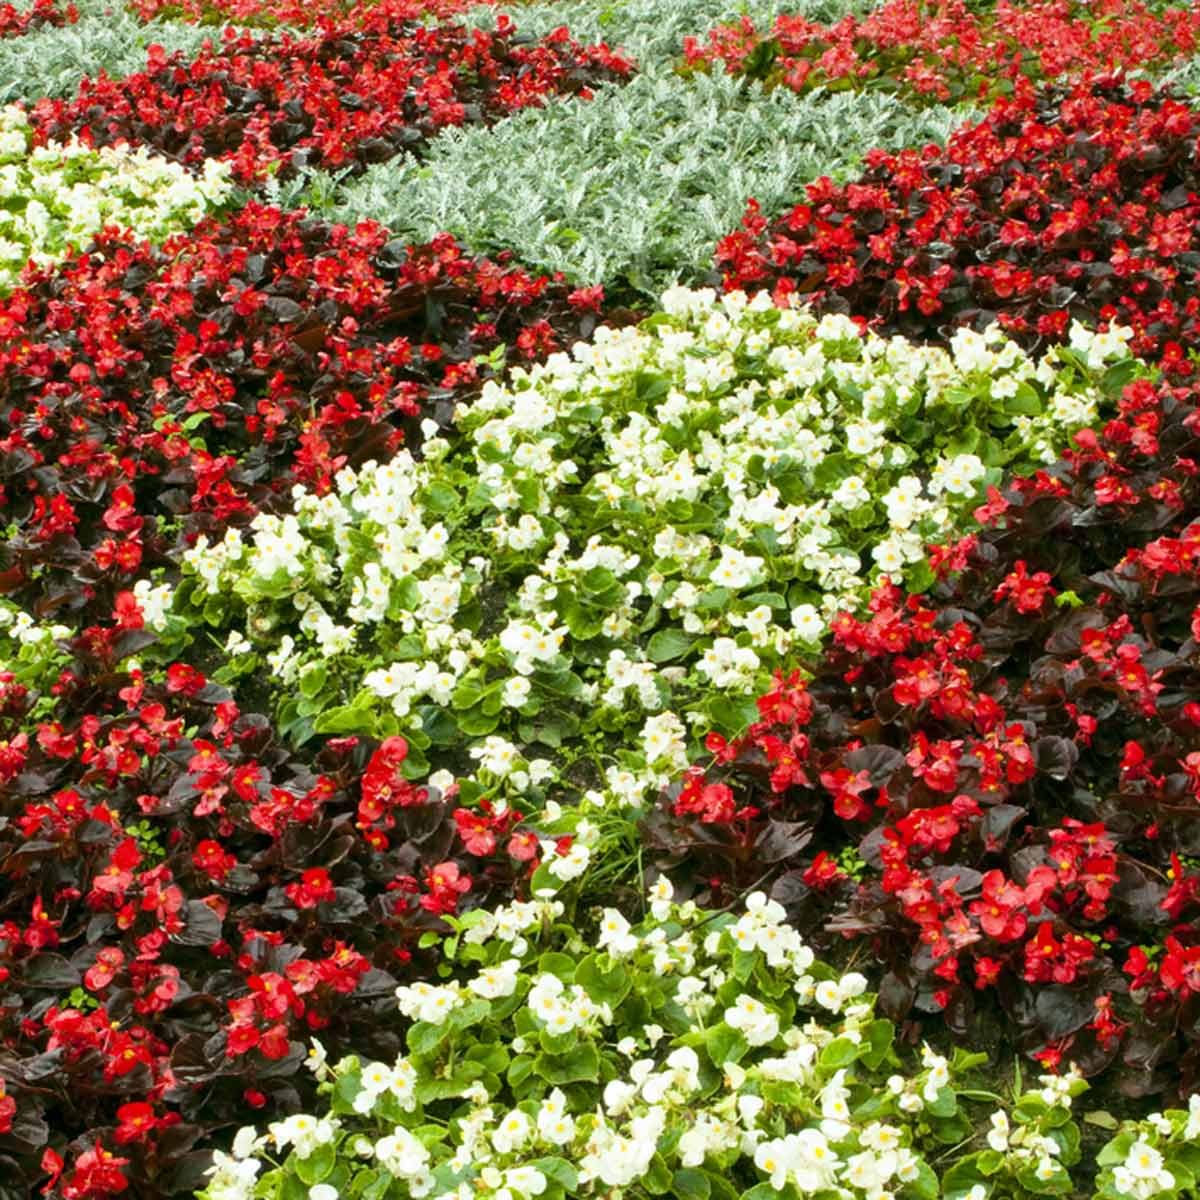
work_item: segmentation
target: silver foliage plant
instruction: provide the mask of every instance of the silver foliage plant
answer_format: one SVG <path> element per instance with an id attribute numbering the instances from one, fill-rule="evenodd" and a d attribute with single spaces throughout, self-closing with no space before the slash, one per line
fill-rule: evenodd
<path id="1" fill-rule="evenodd" d="M 805 183 L 821 175 L 848 177 L 871 147 L 899 147 L 943 140 L 954 125 L 973 116 L 968 110 L 935 107 L 916 111 L 893 98 L 872 94 L 814 92 L 802 97 L 782 88 L 769 93 L 719 72 L 685 79 L 674 73 L 684 35 L 701 34 L 718 21 L 736 19 L 742 10 L 723 0 L 692 0 L 665 6 L 658 0 L 630 0 L 606 9 L 578 0 L 522 7 L 514 11 L 521 31 L 537 35 L 564 23 L 583 41 L 602 38 L 635 54 L 641 71 L 627 86 L 607 88 L 590 103 L 567 100 L 517 114 L 494 128 L 451 129 L 435 141 L 422 161 L 400 158 L 371 168 L 353 180 L 314 175 L 276 190 L 278 201 L 307 203 L 341 221 L 379 220 L 401 236 L 423 241 L 446 229 L 478 253 L 510 249 L 529 267 L 653 297 L 677 279 L 694 280 L 708 271 L 715 241 L 736 226 L 751 195 L 769 212 L 799 201 Z M 840 0 L 815 0 L 813 14 L 835 19 L 849 8 Z M 760 0 L 746 9 L 756 21 L 770 21 L 776 5 Z"/>
<path id="2" fill-rule="evenodd" d="M 80 15 L 77 23 L 61 27 L 43 27 L 19 37 L 0 39 L 0 103 L 23 101 L 32 102 L 41 97 L 66 97 L 74 93 L 83 76 L 98 76 L 102 70 L 112 77 L 126 76 L 145 67 L 147 46 L 158 43 L 169 53 L 179 50 L 192 57 L 207 40 L 219 40 L 220 27 L 191 25 L 173 21 L 142 22 L 118 0 L 75 0 Z"/>

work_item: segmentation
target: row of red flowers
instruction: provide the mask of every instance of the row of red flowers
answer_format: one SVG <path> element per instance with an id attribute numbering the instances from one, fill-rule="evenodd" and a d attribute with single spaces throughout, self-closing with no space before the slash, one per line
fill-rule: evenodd
<path id="1" fill-rule="evenodd" d="M 85 623 L 110 612 L 115 595 L 203 532 L 213 535 L 283 502 L 297 480 L 323 492 L 341 466 L 390 455 L 405 438 L 413 442 L 423 417 L 445 423 L 456 399 L 492 373 L 474 360 L 504 345 L 509 361 L 528 362 L 590 333 L 602 296 L 598 289 L 577 291 L 508 263 L 467 256 L 448 235 L 426 246 L 408 247 L 372 223 L 352 230 L 254 203 L 226 220 L 214 220 L 158 249 L 107 233 L 91 252 L 29 279 L 28 285 L 0 302 L 0 497 L 11 529 L 0 547 L 0 588 L 35 608 Z"/>
<path id="2" fill-rule="evenodd" d="M 1193 1089 L 1200 1078 L 1200 824 L 1200 417 L 1195 390 L 1137 384 L 1127 387 L 1118 416 L 1099 433 L 1086 432 L 1057 466 L 994 492 L 978 514 L 986 530 L 931 554 L 941 579 L 929 598 L 881 588 L 863 620 L 844 614 L 834 623 L 832 644 L 805 680 L 797 671 L 759 701 L 760 721 L 734 742 L 711 735 L 712 763 L 692 769 L 647 831 L 664 867 L 709 883 L 709 900 L 766 880 L 803 930 L 826 943 L 865 938 L 884 969 L 880 1001 L 891 1016 L 932 1013 L 975 1044 L 1016 1032 L 1016 1045 L 1050 1065 L 1073 1060 L 1094 1074 L 1121 1058 L 1121 1087 L 1129 1094 Z"/>
<path id="3" fill-rule="evenodd" d="M 986 98 L 1010 92 L 1023 81 L 1041 82 L 1164 65 L 1195 53 L 1200 35 L 1200 15 L 1193 5 L 1158 7 L 1135 0 L 1104 0 L 1096 4 L 1065 0 L 1001 0 L 993 6 L 974 7 L 963 0 L 888 0 L 862 18 L 850 14 L 829 27 L 792 13 L 779 15 L 768 30 L 760 30 L 749 16 L 713 28 L 703 41 L 690 36 L 684 43 L 685 70 L 706 68 L 720 61 L 729 72 L 801 92 L 817 88 L 881 88 L 939 102 Z"/>
<path id="4" fill-rule="evenodd" d="M 0 38 L 20 36 L 33 29 L 50 26 L 59 27 L 75 23 L 78 19 L 78 12 L 73 3 L 60 7 L 58 0 L 33 0 L 32 4 L 19 10 L 13 3 L 0 4 Z"/>
<path id="5" fill-rule="evenodd" d="M 604 45 L 580 46 L 563 26 L 537 41 L 519 38 L 510 19 L 500 16 L 494 34 L 454 23 L 426 26 L 406 18 L 406 6 L 374 5 L 301 37 L 288 33 L 258 38 L 226 28 L 219 46 L 209 44 L 192 60 L 151 45 L 145 70 L 116 81 L 105 76 L 84 79 L 73 99 L 41 99 L 31 112 L 40 139 L 64 139 L 75 133 L 94 146 L 126 142 L 148 146 L 190 165 L 211 158 L 231 161 L 238 179 L 252 181 L 305 166 L 335 168 L 383 161 L 401 152 L 417 152 L 438 132 L 450 126 L 491 121 L 560 93 L 589 98 L 594 83 L 628 78 L 633 64 Z"/>
<path id="6" fill-rule="evenodd" d="M 379 0 L 369 5 L 359 5 L 348 0 L 324 0 L 320 3 L 302 0 L 132 0 L 129 6 L 142 20 L 175 19 L 198 24 L 218 24 L 231 23 L 246 27 L 286 25 L 295 28 L 306 28 L 331 22 L 357 21 L 363 18 L 372 19 L 373 10 L 383 8 L 400 20 L 436 19 L 440 21 L 456 16 L 473 6 L 473 0 Z"/>
<path id="7" fill-rule="evenodd" d="M 1200 334 L 1200 163 L 1197 158 L 1200 112 L 1143 82 L 1125 86 L 1092 84 L 998 101 L 984 120 L 957 130 L 944 148 L 870 153 L 862 177 L 843 186 L 824 178 L 808 185 L 806 202 L 772 221 L 751 201 L 741 229 L 721 241 L 715 257 L 727 288 L 772 288 L 779 297 L 799 292 L 823 308 L 871 316 L 880 328 L 922 340 L 944 338 L 957 325 L 981 326 L 996 319 L 1026 343 L 1063 337 L 1072 319 L 1128 324 L 1136 330 L 1135 350 L 1187 371 L 1181 347 L 1195 345 Z"/>
<path id="8" fill-rule="evenodd" d="M 278 740 L 265 718 L 242 711 L 227 692 L 187 665 L 173 664 L 155 685 L 127 661 L 151 639 L 128 618 L 84 630 L 48 686 L 0 673 L 0 946 L 0 1194 L 26 1197 L 46 1174 L 61 1176 L 61 1194 L 74 1200 L 177 1195 L 200 1187 L 212 1146 L 251 1114 L 291 1110 L 311 1101 L 315 1078 L 303 1069 L 309 1037 L 317 1036 L 333 1055 L 353 1051 L 388 1060 L 402 1051 L 402 1029 L 393 994 L 396 982 L 432 972 L 437 960 L 419 948 L 420 937 L 461 906 L 503 903 L 523 888 L 541 853 L 538 838 L 514 813 L 458 809 L 453 799 L 405 778 L 406 745 L 397 737 L 373 748 L 353 738 L 335 739 L 305 758 Z"/>

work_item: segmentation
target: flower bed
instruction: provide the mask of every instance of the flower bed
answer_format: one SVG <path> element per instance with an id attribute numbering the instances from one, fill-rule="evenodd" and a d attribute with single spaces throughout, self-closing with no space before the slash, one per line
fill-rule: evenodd
<path id="1" fill-rule="evenodd" d="M 87 246 L 105 227 L 112 226 L 158 242 L 197 223 L 203 216 L 227 204 L 232 190 L 229 167 L 209 160 L 198 179 L 176 164 L 143 149 L 111 148 L 91 149 L 76 140 L 35 145 L 33 131 L 24 112 L 15 106 L 0 107 L 0 299 L 14 287 L 29 262 L 43 267 Z"/>
<path id="2" fill-rule="evenodd" d="M 742 739 L 710 738 L 713 766 L 695 768 L 650 834 L 665 863 L 687 861 L 689 873 L 727 888 L 761 881 L 764 862 L 777 880 L 773 891 L 804 930 L 866 940 L 887 971 L 880 985 L 882 1010 L 899 1020 L 911 1011 L 940 1014 L 946 1028 L 978 1044 L 997 1032 L 1050 1066 L 1076 1061 L 1089 1075 L 1113 1066 L 1127 1095 L 1188 1093 L 1195 1088 L 1198 871 L 1195 805 L 1200 796 L 1200 526 L 1197 522 L 1200 424 L 1194 393 L 1138 383 L 1127 388 L 1118 419 L 1084 435 L 1056 467 L 991 494 L 982 514 L 989 528 L 933 557 L 942 577 L 928 600 L 881 588 L 867 618 L 838 617 L 830 650 L 812 666 L 811 678 L 783 677 L 759 703 L 760 719 Z M 783 829 L 796 847 L 777 855 Z"/>
<path id="3" fill-rule="evenodd" d="M 424 419 L 446 420 L 455 396 L 469 394 L 508 356 L 526 362 L 593 327 L 598 295 L 579 295 L 516 266 L 468 257 L 446 236 L 425 247 L 405 247 L 378 226 L 363 224 L 354 231 L 254 204 L 155 249 L 124 235 L 103 237 L 94 251 L 37 277 L 0 304 L 0 463 L 10 525 L 0 555 L 7 590 L 31 601 L 47 597 L 83 624 L 110 614 L 114 596 L 204 532 L 212 536 L 282 502 L 296 481 L 323 492 L 343 466 L 389 455 Z M 491 366 L 474 362 L 480 354 L 492 355 Z"/>
<path id="4" fill-rule="evenodd" d="M 715 258 L 728 288 L 771 287 L 777 297 L 797 293 L 826 309 L 868 316 L 882 329 L 921 339 L 942 339 L 958 324 L 980 327 L 995 319 L 1023 342 L 1062 338 L 1072 320 L 1122 323 L 1135 329 L 1134 351 L 1164 359 L 1175 369 L 1190 371 L 1183 348 L 1197 341 L 1196 174 L 1196 144 L 1200 113 L 1142 83 L 1126 88 L 1092 86 L 997 104 L 983 121 L 956 131 L 945 147 L 868 156 L 868 171 L 857 181 L 840 187 L 824 179 L 807 185 L 807 200 L 782 217 L 768 221 L 752 200 L 741 229 L 720 242 Z"/>
<path id="5" fill-rule="evenodd" d="M 769 29 L 760 29 L 750 17 L 710 30 L 703 42 L 692 36 L 684 41 L 684 70 L 693 71 L 720 63 L 733 74 L 800 92 L 817 88 L 878 89 L 903 93 L 910 102 L 984 100 L 1022 89 L 1023 85 L 1166 66 L 1197 52 L 1200 18 L 1193 7 L 1162 7 L 1135 0 L 1104 0 L 1099 5 L 1066 0 L 1004 1 L 976 8 L 961 0 L 888 0 L 862 18 L 850 15 L 830 27 L 797 14 L 780 14 Z"/>
<path id="6" fill-rule="evenodd" d="M 505 793 L 525 807 L 536 803 L 523 758 L 553 753 L 552 791 L 621 809 L 668 781 L 685 754 L 691 722 L 713 720 L 731 734 L 754 712 L 750 699 L 795 646 L 816 646 L 838 606 L 857 602 L 881 571 L 927 583 L 924 547 L 959 527 L 1003 467 L 1020 472 L 1051 460 L 1071 430 L 1092 423 L 1122 380 L 1140 371 L 1116 337 L 1080 335 L 1078 355 L 1055 351 L 1037 364 L 1011 344 L 964 333 L 949 353 L 859 334 L 854 323 L 729 296 L 680 289 L 664 297 L 666 311 L 637 329 L 597 331 L 594 339 L 461 405 L 446 438 L 426 439 L 419 462 L 406 455 L 340 473 L 327 496 L 296 490 L 292 514 L 256 517 L 249 530 L 201 540 L 183 555 L 181 583 L 145 593 L 146 621 L 177 654 L 208 625 L 232 656 L 221 680 L 267 675 L 280 727 L 301 740 L 320 734 L 404 735 L 418 770 L 428 761 L 461 777 L 466 799 Z"/>
<path id="7" fill-rule="evenodd" d="M 76 134 L 95 144 L 129 143 L 148 145 L 194 166 L 209 157 L 231 162 L 238 179 L 252 181 L 305 166 L 337 167 L 383 161 L 401 152 L 418 152 L 439 130 L 472 122 L 488 122 L 561 93 L 588 97 L 590 83 L 628 77 L 633 65 L 603 45 L 583 47 L 573 42 L 565 28 L 533 45 L 522 45 L 510 20 L 501 22 L 493 35 L 452 24 L 425 27 L 388 8 L 379 6 L 300 38 L 288 33 L 260 38 L 233 32 L 189 62 L 150 46 L 146 70 L 123 79 L 85 78 L 73 100 L 42 100 L 32 108 L 33 120 L 43 138 Z"/>
<path id="8" fill-rule="evenodd" d="M 1200 1190 L 1200 669 L 1200 432 L 1196 220 L 1195 11 L 1159 2 L 817 0 L 781 17 L 773 0 L 530 0 L 520 18 L 447 0 L 297 5 L 291 0 L 136 0 L 139 15 L 81 0 L 75 25 L 1 12 L 0 81 L 1 153 L 0 329 L 0 1200 L 537 1200 L 1029 1200 L 1042 1195 L 1168 1200 Z M 1134 61 L 1178 80 L 1179 93 L 1106 77 Z M 631 294 L 662 308 L 647 318 L 614 305 Z"/>

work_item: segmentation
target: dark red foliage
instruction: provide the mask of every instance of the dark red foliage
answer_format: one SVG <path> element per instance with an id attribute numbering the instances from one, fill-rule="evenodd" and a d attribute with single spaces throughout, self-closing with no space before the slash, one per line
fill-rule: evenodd
<path id="1" fill-rule="evenodd" d="M 741 229 L 721 241 L 715 257 L 727 288 L 772 288 L 778 298 L 798 293 L 822 308 L 867 316 L 881 329 L 922 340 L 945 339 L 958 324 L 980 327 L 996 319 L 1026 345 L 1063 338 L 1073 318 L 1093 325 L 1117 322 L 1137 330 L 1134 349 L 1181 371 L 1191 370 L 1179 351 L 1200 337 L 1200 166 L 1196 157 L 1200 112 L 1144 83 L 1081 86 L 1068 93 L 1047 91 L 998 102 L 982 122 L 956 130 L 945 148 L 869 153 L 866 173 L 856 182 L 838 186 L 825 177 L 807 186 L 807 201 L 772 222 L 751 201 Z"/>
<path id="2" fill-rule="evenodd" d="M 225 221 L 212 221 L 158 250 L 114 233 L 103 235 L 92 251 L 39 275 L 0 303 L 0 504 L 15 530 L 0 547 L 0 589 L 27 599 L 39 611 L 87 611 L 108 616 L 120 591 L 179 547 L 285 501 L 295 481 L 323 491 L 341 466 L 387 456 L 418 431 L 420 417 L 446 421 L 456 399 L 491 375 L 475 358 L 506 344 L 509 361 L 527 361 L 589 334 L 597 321 L 591 298 L 575 299 L 565 286 L 508 263 L 467 256 L 448 235 L 410 248 L 373 223 L 350 229 L 253 204 Z M 135 605 L 121 611 L 135 629 L 141 620 Z M 178 517 L 178 531 L 167 537 L 163 522 Z"/>
<path id="3" fill-rule="evenodd" d="M 334 22 L 300 38 L 287 34 L 260 38 L 226 29 L 221 46 L 207 45 L 192 62 L 152 45 L 145 70 L 122 79 L 86 78 L 71 100 L 43 99 L 31 109 L 39 137 L 63 139 L 74 133 L 96 146 L 125 142 L 147 145 L 191 165 L 209 158 L 228 159 L 241 180 L 260 181 L 270 169 L 285 172 L 304 166 L 334 168 L 380 162 L 402 152 L 415 152 L 445 127 L 494 121 L 555 94 L 590 96 L 590 84 L 629 77 L 633 64 L 604 46 L 580 47 L 562 27 L 535 43 L 518 37 L 510 19 L 500 16 L 495 34 L 455 24 L 422 25 L 386 5 Z"/>
<path id="4" fill-rule="evenodd" d="M 78 19 L 78 11 L 73 3 L 60 8 L 57 0 L 34 0 L 30 7 L 19 9 L 11 3 L 0 4 L 0 38 L 20 36 L 32 29 L 50 26 L 57 27 L 75 23 Z"/>
<path id="5" fill-rule="evenodd" d="M 825 941 L 866 938 L 883 967 L 880 997 L 888 1014 L 941 1013 L 953 1032 L 979 1038 L 978 1021 L 1001 1008 L 1022 1049 L 1099 1072 L 1121 1053 L 1120 1086 L 1131 1094 L 1192 1086 L 1200 1073 L 1200 608 L 1200 415 L 1194 391 L 1138 383 L 1125 388 L 1118 415 L 1101 432 L 1085 431 L 1059 464 L 992 496 L 980 514 L 989 526 L 938 556 L 940 578 L 930 595 L 906 598 L 889 585 L 876 593 L 867 616 L 836 619 L 832 644 L 806 680 L 797 671 L 759 701 L 760 721 L 738 740 L 710 739 L 713 763 L 693 768 L 646 830 L 663 866 L 684 878 L 716 880 L 715 896 L 768 881 L 806 933 Z M 847 875 L 847 853 L 861 862 Z"/>
<path id="6" fill-rule="evenodd" d="M 1153 8 L 1137 0 L 1102 0 L 1098 3 L 1077 3 L 1072 0 L 999 0 L 997 4 L 977 7 L 960 0 L 887 0 L 864 17 L 849 15 L 828 27 L 796 14 L 780 14 L 769 29 L 760 31 L 748 16 L 710 31 L 704 43 L 693 37 L 683 42 L 686 69 L 721 62 L 730 72 L 802 92 L 815 88 L 867 88 L 903 92 L 907 100 L 956 101 L 1006 94 L 1029 81 L 1071 80 L 1167 62 L 1196 52 L 1200 17 L 1193 6 Z"/>
<path id="7" fill-rule="evenodd" d="M 408 749 L 400 738 L 376 747 L 355 738 L 335 739 L 309 759 L 297 758 L 260 716 L 241 712 L 225 690 L 187 667 L 166 684 L 154 685 L 121 663 L 145 639 L 108 627 L 88 630 L 72 646 L 77 656 L 48 697 L 12 691 L 0 720 L 0 741 L 14 760 L 0 781 L 0 1197 L 27 1197 L 44 1175 L 62 1170 L 56 1197 L 124 1195 L 146 1200 L 187 1193 L 199 1185 L 212 1148 L 245 1121 L 247 1104 L 274 1115 L 313 1101 L 314 1077 L 303 1068 L 308 1039 L 316 1035 L 334 1056 L 351 1051 L 389 1061 L 402 1051 L 402 1025 L 393 995 L 397 981 L 430 975 L 437 959 L 418 942 L 444 915 L 525 895 L 537 859 L 516 836 L 538 848 L 538 832 L 512 813 L 458 812 L 453 789 L 443 796 L 399 774 Z M 480 828 L 507 835 L 513 839 L 479 839 Z"/>

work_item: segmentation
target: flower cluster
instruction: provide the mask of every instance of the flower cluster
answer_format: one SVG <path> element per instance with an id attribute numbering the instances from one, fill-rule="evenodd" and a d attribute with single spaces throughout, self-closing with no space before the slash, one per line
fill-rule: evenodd
<path id="1" fill-rule="evenodd" d="M 1172 1198 L 1194 1190 L 1196 1165 L 1195 1146 L 1200 1137 L 1200 1095 L 1192 1095 L 1186 1111 L 1175 1109 L 1151 1114 L 1142 1121 L 1126 1121 L 1120 1131 L 1100 1152 L 1096 1161 L 1102 1169 L 1097 1182 L 1096 1195 L 1104 1200 L 1149 1200 L 1153 1197 Z"/>
<path id="2" fill-rule="evenodd" d="M 92 149 L 76 140 L 35 145 L 34 131 L 25 112 L 16 106 L 0 107 L 0 297 L 13 289 L 26 265 L 46 266 L 87 247 L 105 227 L 116 227 L 157 243 L 196 224 L 201 218 L 226 204 L 233 186 L 229 166 L 209 160 L 197 177 L 170 161 L 145 149 L 111 148 Z"/>
<path id="3" fill-rule="evenodd" d="M 256 181 L 271 173 L 318 166 L 334 168 L 380 162 L 402 152 L 416 152 L 444 128 L 492 120 L 562 93 L 590 97 L 590 84 L 629 77 L 633 64 L 603 45 L 584 47 L 572 41 L 565 27 L 533 44 L 522 42 L 510 20 L 501 19 L 494 34 L 456 24 L 421 25 L 386 6 L 372 7 L 301 37 L 228 32 L 219 46 L 209 45 L 191 62 L 151 45 L 145 70 L 123 79 L 85 79 L 72 100 L 41 100 L 31 109 L 34 123 L 43 139 L 77 135 L 90 144 L 130 143 L 149 146 L 192 166 L 213 158 L 229 162 L 239 180 Z"/>
<path id="4" fill-rule="evenodd" d="M 387 1062 L 350 1057 L 333 1064 L 319 1048 L 312 1063 L 328 1099 L 321 1115 L 307 1112 L 237 1136 L 231 1155 L 219 1157 L 203 1200 L 244 1200 L 298 1186 L 317 1199 L 399 1184 L 409 1195 L 511 1197 L 620 1196 L 635 1189 L 682 1196 L 793 1195 L 822 1191 L 865 1199 L 899 1192 L 931 1198 L 941 1191 L 932 1163 L 936 1147 L 974 1135 L 963 1080 L 983 1056 L 900 1049 L 890 1022 L 876 1018 L 861 974 L 832 972 L 784 922 L 782 907 L 755 892 L 738 915 L 673 904 L 670 886 L 661 881 L 650 889 L 650 916 L 636 927 L 611 908 L 602 914 L 595 950 L 588 951 L 556 902 L 540 901 L 456 920 L 458 970 L 448 984 L 400 988 L 400 1005 L 410 1015 L 406 1053 Z M 1023 1096 L 1013 1110 L 1011 1143 L 988 1164 L 1000 1187 L 1034 1170 L 1040 1179 L 1067 1185 L 1080 1138 L 1070 1114 L 1071 1098 L 1086 1086 L 1075 1076 L 1064 1087 L 1047 1076 L 1042 1091 Z"/>
<path id="5" fill-rule="evenodd" d="M 0 493 L 9 525 L 0 557 L 7 590 L 23 597 L 57 593 L 82 620 L 108 618 L 116 595 L 203 531 L 212 537 L 278 503 L 297 479 L 321 493 L 346 464 L 390 455 L 423 416 L 437 419 L 455 395 L 468 394 L 509 358 L 527 362 L 593 329 L 599 295 L 577 293 L 513 265 L 469 256 L 448 236 L 424 246 L 408 247 L 377 226 L 333 227 L 296 213 L 253 204 L 158 247 L 113 232 L 56 270 L 37 273 L 0 305 Z"/>
<path id="6" fill-rule="evenodd" d="M 72 24 L 78 19 L 78 11 L 73 3 L 60 8 L 58 0 L 34 0 L 27 8 L 21 9 L 7 1 L 0 5 L 0 38 L 21 36 L 30 30 L 49 26 L 56 27 Z"/>
<path id="7" fill-rule="evenodd" d="M 1200 16 L 1192 6 L 1157 7 L 1138 0 L 1102 0 L 1101 4 L 1072 0 L 1001 0 L 993 6 L 975 7 L 962 0 L 887 0 L 861 18 L 850 14 L 830 27 L 792 13 L 778 15 L 769 30 L 760 30 L 750 17 L 711 29 L 704 42 L 690 36 L 684 43 L 685 70 L 704 69 L 719 61 L 730 72 L 799 92 L 826 87 L 870 88 L 903 93 L 909 101 L 979 100 L 1029 89 L 1030 85 L 1162 66 L 1195 53 L 1200 35 Z"/>
<path id="8" fill-rule="evenodd" d="M 996 103 L 983 121 L 956 130 L 945 147 L 867 155 L 865 174 L 842 187 L 825 178 L 807 185 L 806 201 L 772 222 L 751 201 L 740 230 L 721 240 L 715 256 L 728 288 L 771 287 L 778 298 L 800 293 L 825 309 L 869 317 L 879 328 L 922 339 L 942 339 L 959 324 L 980 328 L 995 319 L 1025 343 L 1062 339 L 1075 319 L 1094 325 L 1113 321 L 1135 329 L 1134 352 L 1160 358 L 1182 372 L 1192 369 L 1181 346 L 1194 344 L 1200 332 L 1196 277 L 1197 153 L 1200 113 L 1145 83 L 1045 91 Z"/>
<path id="9" fill-rule="evenodd" d="M 979 515 L 990 527 L 932 555 L 943 577 L 927 599 L 881 588 L 864 619 L 842 614 L 833 623 L 833 643 L 806 679 L 784 676 L 759 702 L 759 721 L 740 739 L 710 738 L 714 766 L 689 772 L 652 837 L 670 863 L 686 845 L 699 877 L 756 878 L 781 843 L 772 826 L 805 830 L 800 853 L 774 854 L 781 885 L 803 927 L 867 938 L 889 968 L 881 992 L 887 1013 L 938 1012 L 961 1034 L 979 1029 L 994 994 L 1023 1048 L 1052 1063 L 1072 1058 L 1093 1075 L 1124 1051 L 1123 1071 L 1148 1091 L 1170 1085 L 1152 1066 L 1175 1061 L 1183 1090 L 1194 1086 L 1194 1015 L 1200 990 L 1200 876 L 1195 869 L 1200 677 L 1200 423 L 1192 394 L 1135 382 L 1125 390 L 1117 420 L 1081 435 L 1060 464 L 992 494 Z M 723 832 L 700 841 L 686 832 L 696 824 Z"/>
<path id="10" fill-rule="evenodd" d="M 1005 339 L 962 332 L 949 352 L 863 334 L 853 322 L 744 297 L 678 289 L 664 296 L 665 312 L 639 328 L 598 330 L 593 341 L 485 388 L 477 401 L 459 407 L 450 436 L 426 439 L 421 462 L 402 452 L 389 462 L 340 472 L 329 495 L 296 489 L 292 514 L 256 516 L 249 531 L 202 539 L 184 554 L 172 611 L 147 620 L 174 650 L 205 621 L 242 656 L 229 670 L 250 674 L 266 665 L 279 686 L 277 714 L 285 729 L 404 737 L 448 766 L 470 744 L 484 785 L 524 792 L 531 781 L 524 760 L 554 748 L 559 778 L 583 759 L 592 803 L 637 804 L 682 766 L 691 721 L 715 720 L 732 732 L 790 649 L 816 646 L 839 607 L 857 603 L 878 577 L 929 582 L 923 547 L 958 528 L 1005 464 L 1019 472 L 1051 460 L 1070 431 L 1096 420 L 1112 377 L 1138 371 L 1118 336 L 1079 334 L 1071 362 L 1057 349 L 1037 363 Z"/>

